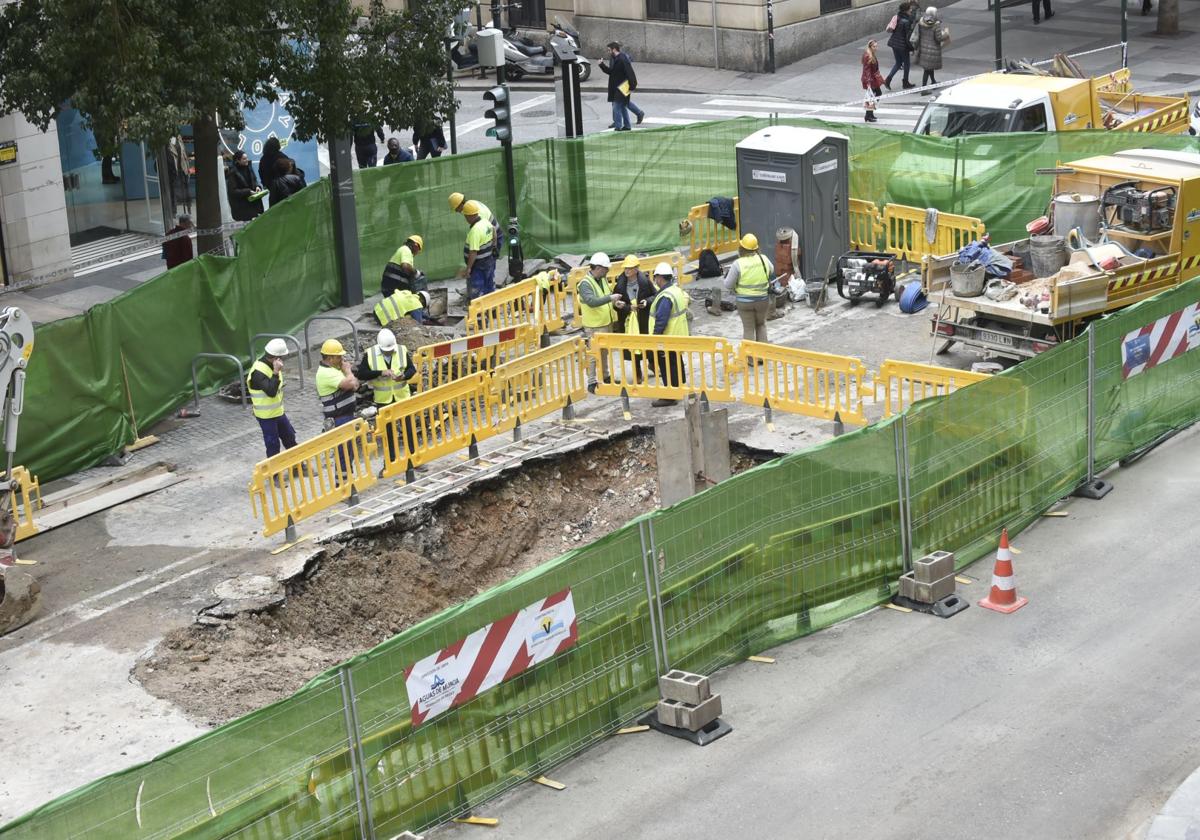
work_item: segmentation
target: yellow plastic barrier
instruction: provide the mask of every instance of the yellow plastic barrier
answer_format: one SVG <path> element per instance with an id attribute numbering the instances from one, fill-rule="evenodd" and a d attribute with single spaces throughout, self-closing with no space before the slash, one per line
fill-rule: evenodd
<path id="1" fill-rule="evenodd" d="M 14 466 L 12 476 L 16 485 L 10 499 L 10 509 L 17 524 L 15 540 L 20 541 L 41 532 L 34 519 L 34 511 L 41 509 L 42 505 L 39 481 L 22 466 Z"/>
<path id="2" fill-rule="evenodd" d="M 883 238 L 884 226 L 880 212 L 873 202 L 851 198 L 849 202 L 849 236 L 851 247 L 856 250 L 871 251 L 878 251 Z"/>
<path id="3" fill-rule="evenodd" d="M 690 225 L 688 259 L 697 260 L 704 249 L 711 249 L 716 254 L 737 251 L 740 227 L 740 208 L 736 195 L 733 199 L 733 211 L 737 229 L 732 230 L 710 219 L 708 215 L 709 207 L 707 203 L 691 207 L 686 220 Z"/>
<path id="4" fill-rule="evenodd" d="M 977 218 L 939 212 L 934 240 L 931 244 L 926 237 L 926 209 L 888 203 L 884 208 L 882 219 L 886 234 L 886 250 L 909 262 L 920 262 L 924 256 L 942 256 L 956 252 L 962 247 L 982 237 L 986 232 L 984 223 Z"/>
<path id="5" fill-rule="evenodd" d="M 351 497 L 356 492 L 371 486 L 377 481 L 371 463 L 371 451 L 374 447 L 367 423 L 360 418 L 334 428 L 255 464 L 249 488 L 252 510 L 264 520 L 263 536 L 267 537 L 286 528 L 290 540 L 295 538 L 291 532 L 296 523 Z"/>
<path id="6" fill-rule="evenodd" d="M 735 352 L 733 344 L 728 339 L 696 336 L 631 335 L 607 333 L 596 333 L 590 353 L 595 357 L 598 371 L 606 359 L 611 382 L 597 385 L 597 394 L 645 398 L 679 399 L 689 394 L 705 394 L 710 401 L 733 401 L 732 380 L 735 369 Z M 652 368 L 654 376 L 648 375 Z"/>
<path id="7" fill-rule="evenodd" d="M 465 448 L 473 449 L 476 442 L 504 430 L 505 425 L 493 425 L 490 373 L 481 371 L 453 382 L 415 395 L 381 409 L 376 419 L 376 437 L 382 439 L 383 476 L 405 475 L 414 467 Z"/>
<path id="8" fill-rule="evenodd" d="M 539 330 L 533 324 L 479 333 L 461 338 L 423 346 L 414 352 L 412 361 L 417 371 L 412 381 L 421 390 L 429 390 L 481 370 L 492 370 L 504 363 L 536 351 L 539 347 Z"/>
<path id="9" fill-rule="evenodd" d="M 882 386 L 886 417 L 902 412 L 906 406 L 923 399 L 951 393 L 959 388 L 987 378 L 991 375 L 931 365 L 885 360 L 875 379 L 875 400 L 879 401 L 879 390 Z"/>
<path id="10" fill-rule="evenodd" d="M 538 326 L 551 331 L 561 329 L 564 325 L 564 296 L 557 272 L 553 272 L 553 279 L 547 289 L 542 289 L 534 279 L 523 280 L 471 301 L 466 322 L 466 332 L 470 335 L 511 327 L 526 326 Z"/>
<path id="11" fill-rule="evenodd" d="M 823 419 L 835 419 L 864 425 L 868 422 L 862 409 L 865 390 L 864 381 L 867 370 L 863 362 L 855 358 L 816 352 L 752 341 L 743 341 L 738 349 L 738 363 L 744 374 L 742 402 L 772 410 L 776 409 Z"/>
<path id="12" fill-rule="evenodd" d="M 675 273 L 676 281 L 681 284 L 691 283 L 694 278 L 691 274 L 685 275 L 683 271 L 686 261 L 683 255 L 678 250 L 639 258 L 639 270 L 650 276 L 656 266 L 661 262 L 668 262 Z M 578 282 L 588 273 L 588 266 L 585 264 L 571 270 L 567 275 L 565 286 L 565 292 L 571 295 L 573 302 L 574 324 L 580 324 L 582 315 L 580 299 L 577 293 Z M 624 271 L 619 261 L 611 266 L 606 276 L 611 281 L 615 282 Z"/>
<path id="13" fill-rule="evenodd" d="M 493 371 L 491 380 L 493 399 L 500 426 L 504 428 L 519 421 L 523 424 L 569 406 L 587 395 L 587 353 L 584 341 L 579 337 L 552 346 L 503 365 Z"/>

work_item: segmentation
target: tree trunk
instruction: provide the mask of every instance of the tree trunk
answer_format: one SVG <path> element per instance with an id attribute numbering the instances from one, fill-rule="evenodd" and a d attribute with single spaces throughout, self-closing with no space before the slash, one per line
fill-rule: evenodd
<path id="1" fill-rule="evenodd" d="M 1156 32 L 1160 35 L 1179 35 L 1179 0 L 1159 0 Z"/>
<path id="2" fill-rule="evenodd" d="M 219 139 L 215 118 L 211 115 L 197 118 L 193 124 L 196 174 L 196 227 L 201 230 L 220 228 L 222 223 L 220 202 L 221 170 L 218 147 Z M 223 248 L 223 233 L 217 232 L 197 236 L 197 253 L 201 254 Z"/>

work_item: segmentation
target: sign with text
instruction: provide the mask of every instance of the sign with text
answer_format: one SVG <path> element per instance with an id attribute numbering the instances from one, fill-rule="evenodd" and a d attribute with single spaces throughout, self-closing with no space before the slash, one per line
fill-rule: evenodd
<path id="1" fill-rule="evenodd" d="M 1126 334 L 1122 340 L 1122 375 L 1124 379 L 1137 375 L 1200 346 L 1200 303 L 1195 303 Z"/>

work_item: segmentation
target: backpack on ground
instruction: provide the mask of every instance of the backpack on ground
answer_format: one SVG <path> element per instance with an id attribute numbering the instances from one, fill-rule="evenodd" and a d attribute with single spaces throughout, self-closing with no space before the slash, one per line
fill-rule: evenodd
<path id="1" fill-rule="evenodd" d="M 712 249 L 704 249 L 700 254 L 698 264 L 698 277 L 703 278 L 718 277 L 722 275 L 722 272 L 719 261 Z"/>

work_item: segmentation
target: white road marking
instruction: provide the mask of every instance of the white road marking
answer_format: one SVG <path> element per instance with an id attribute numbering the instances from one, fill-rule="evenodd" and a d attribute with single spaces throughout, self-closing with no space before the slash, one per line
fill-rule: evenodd
<path id="1" fill-rule="evenodd" d="M 730 99 L 713 99 L 702 103 L 706 106 L 727 106 L 753 108 L 761 108 L 767 110 L 783 111 L 826 112 L 861 112 L 861 106 L 853 106 L 841 104 L 801 103 L 784 102 L 749 101 Z M 876 109 L 876 114 L 911 114 L 915 116 L 925 107 L 920 103 L 913 103 L 910 107 L 888 108 L 880 108 Z"/>
<path id="2" fill-rule="evenodd" d="M 690 125 L 701 121 L 700 120 L 677 118 L 655 117 L 646 116 L 643 121 L 644 124 L 667 125 Z"/>
<path id="3" fill-rule="evenodd" d="M 511 107 L 511 114 L 515 114 L 552 101 L 556 98 L 553 94 L 543 94 Z M 456 127 L 457 134 L 461 136 L 475 130 L 493 125 L 493 120 L 486 118 L 481 118 Z"/>

